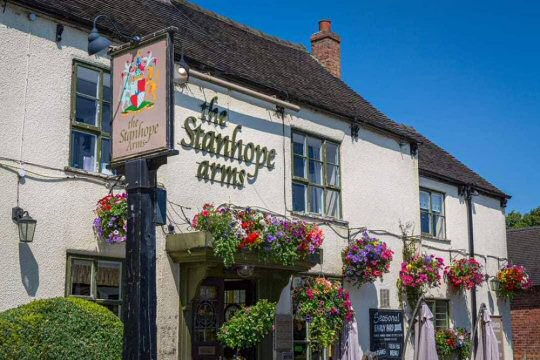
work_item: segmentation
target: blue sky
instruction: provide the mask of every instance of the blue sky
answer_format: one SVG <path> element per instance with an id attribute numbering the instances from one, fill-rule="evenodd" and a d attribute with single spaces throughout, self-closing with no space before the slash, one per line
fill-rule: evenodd
<path id="1" fill-rule="evenodd" d="M 540 20 L 540 1 L 462 0 L 431 1 L 409 0 L 343 0 L 339 1 L 275 0 L 194 0 L 198 5 L 270 34 L 310 47 L 309 36 L 317 30 L 318 20 L 325 18 L 333 20 L 333 29 L 342 36 L 342 62 L 343 78 L 347 83 L 395 121 L 411 125 L 507 193 L 512 195 L 508 210 L 527 211 L 540 205 Z"/>

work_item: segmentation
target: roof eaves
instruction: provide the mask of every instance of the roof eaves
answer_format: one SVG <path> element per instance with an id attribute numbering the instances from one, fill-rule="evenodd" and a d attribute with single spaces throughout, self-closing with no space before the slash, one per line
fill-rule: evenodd
<path id="1" fill-rule="evenodd" d="M 424 169 L 419 169 L 420 176 L 428 177 L 434 179 L 453 185 L 461 186 L 470 185 L 470 184 L 464 182 L 450 177 L 446 176 Z M 501 192 L 496 192 L 476 184 L 472 184 L 477 190 L 485 195 L 498 198 L 502 200 L 506 200 L 511 199 L 512 196 Z"/>

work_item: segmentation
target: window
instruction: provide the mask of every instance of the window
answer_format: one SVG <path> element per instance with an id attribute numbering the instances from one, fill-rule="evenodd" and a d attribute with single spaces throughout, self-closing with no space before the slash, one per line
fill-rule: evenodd
<path id="1" fill-rule="evenodd" d="M 339 144 L 333 142 L 294 131 L 292 135 L 293 157 L 293 181 L 292 186 L 293 210 L 298 212 L 313 213 L 341 219 L 341 196 Z"/>
<path id="2" fill-rule="evenodd" d="M 426 299 L 425 301 L 430 309 L 434 316 L 434 325 L 436 330 L 444 329 L 449 328 L 449 301 L 445 299 Z"/>
<path id="3" fill-rule="evenodd" d="M 445 221 L 444 194 L 427 190 L 420 189 L 421 230 L 422 234 L 426 234 L 441 239 L 446 239 Z"/>
<path id="4" fill-rule="evenodd" d="M 108 308 L 120 317 L 121 315 L 122 295 L 122 261 L 102 258 L 97 258 L 75 255 L 68 255 L 68 261 L 67 284 L 66 295 L 71 296 L 83 297 L 88 300 L 94 301 Z"/>
<path id="5" fill-rule="evenodd" d="M 390 308 L 390 290 L 388 289 L 380 289 L 379 294 L 380 294 L 379 298 L 380 298 L 379 304 L 380 308 Z"/>
<path id="6" fill-rule="evenodd" d="M 112 94 L 110 73 L 102 69 L 88 65 L 76 62 L 73 67 L 73 71 L 71 131 L 71 149 L 70 166 L 92 172 L 99 172 L 107 174 L 111 174 L 107 167 L 111 159 L 111 102 Z"/>

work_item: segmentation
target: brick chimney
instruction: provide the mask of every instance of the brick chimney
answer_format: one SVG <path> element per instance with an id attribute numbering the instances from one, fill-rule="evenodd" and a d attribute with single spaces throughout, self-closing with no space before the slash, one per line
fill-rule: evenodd
<path id="1" fill-rule="evenodd" d="M 340 36 L 332 31 L 332 24 L 330 20 L 321 20 L 319 23 L 319 31 L 311 36 L 312 53 L 330 73 L 339 78 L 341 78 L 341 64 L 340 43 L 341 41 Z"/>

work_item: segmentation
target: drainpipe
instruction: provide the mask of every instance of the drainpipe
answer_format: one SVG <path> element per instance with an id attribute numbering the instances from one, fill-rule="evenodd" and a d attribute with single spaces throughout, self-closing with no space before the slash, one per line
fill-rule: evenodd
<path id="1" fill-rule="evenodd" d="M 472 201 L 472 197 L 478 194 L 476 190 L 470 184 L 462 188 L 462 192 L 466 202 L 468 223 L 468 230 L 469 252 L 469 256 L 473 259 L 475 254 L 474 247 L 474 237 L 473 218 Z M 477 308 L 476 287 L 471 288 L 471 309 L 472 325 L 476 324 L 477 320 Z M 473 341 L 476 348 L 477 341 L 477 337 L 475 333 Z"/>

